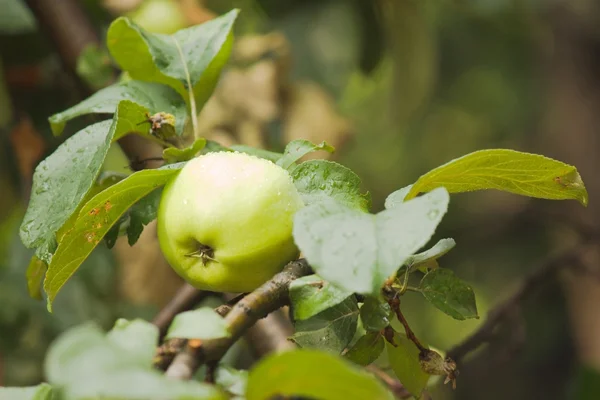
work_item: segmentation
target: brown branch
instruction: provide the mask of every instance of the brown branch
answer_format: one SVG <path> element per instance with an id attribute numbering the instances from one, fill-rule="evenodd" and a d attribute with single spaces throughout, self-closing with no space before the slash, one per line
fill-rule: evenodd
<path id="1" fill-rule="evenodd" d="M 366 370 L 370 372 L 383 382 L 394 395 L 397 399 L 405 399 L 412 398 L 411 393 L 403 386 L 401 382 L 391 376 L 376 366 L 372 364 L 365 367 Z"/>
<path id="2" fill-rule="evenodd" d="M 256 322 L 270 313 L 289 303 L 288 287 L 293 280 L 312 273 L 310 266 L 303 258 L 288 264 L 283 271 L 277 274 L 270 280 L 235 304 L 226 316 L 225 320 L 231 335 L 231 337 L 203 341 L 199 343 L 188 343 L 184 351 L 178 354 L 167 370 L 166 376 L 176 379 L 191 379 L 198 367 L 203 364 L 210 362 L 218 362 L 237 339 L 241 337 Z"/>
<path id="3" fill-rule="evenodd" d="M 430 350 L 423 346 L 410 327 L 407 321 L 402 313 L 400 309 L 400 299 L 396 296 L 388 301 L 392 309 L 403 326 L 407 337 L 414 343 L 421 353 L 426 353 Z"/>
<path id="4" fill-rule="evenodd" d="M 590 236 L 579 244 L 572 248 L 562 252 L 549 258 L 543 262 L 528 275 L 510 297 L 495 307 L 489 312 L 485 321 L 475 332 L 461 343 L 449 350 L 447 356 L 458 362 L 462 359 L 469 353 L 484 344 L 489 343 L 496 338 L 496 328 L 504 321 L 514 316 L 523 301 L 529 296 L 544 282 L 554 277 L 559 270 L 571 267 L 579 267 L 581 258 L 584 252 L 589 249 L 592 245 L 596 245 L 595 241 L 597 234 Z"/>

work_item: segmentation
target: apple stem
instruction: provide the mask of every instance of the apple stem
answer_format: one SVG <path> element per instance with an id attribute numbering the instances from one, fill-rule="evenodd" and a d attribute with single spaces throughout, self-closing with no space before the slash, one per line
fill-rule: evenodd
<path id="1" fill-rule="evenodd" d="M 188 257 L 193 257 L 201 259 L 203 265 L 206 265 L 210 261 L 218 261 L 214 257 L 214 249 L 207 245 L 198 242 L 198 249 L 191 253 L 185 255 Z"/>

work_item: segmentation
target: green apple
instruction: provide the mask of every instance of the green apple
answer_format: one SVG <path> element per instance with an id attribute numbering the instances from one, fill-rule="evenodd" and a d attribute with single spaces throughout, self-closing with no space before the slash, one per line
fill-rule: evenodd
<path id="1" fill-rule="evenodd" d="M 173 0 L 146 0 L 137 8 L 126 15 L 130 18 L 137 24 L 149 32 L 165 34 L 172 34 L 179 30 L 188 26 L 185 16 L 179 4 Z"/>
<path id="2" fill-rule="evenodd" d="M 165 186 L 158 211 L 157 223 L 160 247 L 167 260 L 176 272 L 191 284 L 199 289 L 223 292 L 249 292 L 261 285 L 279 271 L 290 261 L 298 257 L 299 253 L 292 236 L 294 214 L 304 205 L 288 171 L 267 160 L 246 154 L 234 152 L 216 152 L 200 156 L 189 161 L 175 178 Z"/>

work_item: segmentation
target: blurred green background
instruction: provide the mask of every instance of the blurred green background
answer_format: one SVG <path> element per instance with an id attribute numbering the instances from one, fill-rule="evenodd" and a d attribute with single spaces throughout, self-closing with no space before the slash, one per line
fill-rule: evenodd
<path id="1" fill-rule="evenodd" d="M 236 8 L 242 9 L 235 31 L 238 40 L 281 32 L 286 46 L 264 44 L 242 46 L 231 62 L 231 70 L 253 57 L 275 65 L 276 74 L 259 75 L 254 85 L 233 84 L 238 103 L 251 109 L 262 101 L 278 110 L 274 117 L 253 119 L 264 131 L 266 147 L 279 148 L 293 132 L 306 132 L 314 141 L 327 140 L 338 146 L 335 159 L 354 170 L 373 197 L 373 212 L 381 210 L 387 194 L 409 184 L 430 169 L 475 150 L 498 147 L 543 153 L 577 166 L 589 188 L 591 205 L 583 217 L 595 226 L 595 163 L 600 105 L 600 7 L 592 0 L 174 0 L 114 1 L 84 0 L 78 2 L 101 39 L 109 23 L 118 15 L 129 15 L 148 30 L 167 33 Z M 27 201 L 33 167 L 65 139 L 52 137 L 47 118 L 82 99 L 75 81 L 62 65 L 59 53 L 22 0 L 0 0 L 0 271 L 0 385 L 28 385 L 40 382 L 45 349 L 60 331 L 89 319 L 109 328 L 117 317 L 153 317 L 157 305 L 130 301 L 117 292 L 120 266 L 113 252 L 100 246 L 57 298 L 52 316 L 46 312 L 45 305 L 28 297 L 24 273 L 31 253 L 21 245 L 17 232 Z M 436 237 L 454 237 L 458 246 L 440 261 L 475 288 L 480 316 L 510 294 L 521 278 L 550 252 L 577 239 L 569 222 L 582 217 L 575 204 L 553 204 L 495 192 L 456 195 Z M 591 367 L 583 367 L 575 328 L 592 322 L 574 323 L 567 311 L 569 303 L 561 281 L 552 279 L 527 299 L 518 318 L 506 324 L 507 337 L 524 327 L 527 333 L 522 343 L 498 342 L 478 353 L 462 368 L 456 391 L 441 385 L 432 389 L 434 399 L 531 399 L 600 398 L 599 378 Z M 455 321 L 426 304 L 418 295 L 409 293 L 403 305 L 417 335 L 436 348 L 447 350 L 471 333 L 483 320 Z M 93 88 L 105 85 L 112 74 L 110 60 L 102 49 L 90 49 L 78 63 L 78 78 Z M 106 169 L 126 169 L 126 162 L 116 147 Z M 565 218 L 550 217 L 558 209 Z"/>

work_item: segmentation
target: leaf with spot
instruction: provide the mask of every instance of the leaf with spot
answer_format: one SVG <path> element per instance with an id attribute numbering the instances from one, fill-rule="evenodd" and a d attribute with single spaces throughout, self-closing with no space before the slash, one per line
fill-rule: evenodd
<path id="1" fill-rule="evenodd" d="M 260 361 L 250 372 L 248 379 L 246 394 L 246 400 L 259 400 L 281 398 L 307 398 L 323 400 L 390 400 L 394 398 L 384 385 L 372 375 L 358 368 L 353 364 L 333 355 L 313 350 L 301 349 L 269 355 Z"/>
<path id="2" fill-rule="evenodd" d="M 360 309 L 360 317 L 364 328 L 368 331 L 373 331 L 378 332 L 389 325 L 394 313 L 387 302 L 381 301 L 377 298 L 371 297 L 367 297 Z"/>
<path id="3" fill-rule="evenodd" d="M 430 376 L 422 370 L 419 355 L 419 351 L 412 341 L 402 334 L 395 332 L 393 338 L 394 344 L 390 344 L 386 339 L 385 344 L 389 362 L 395 374 L 407 390 L 417 398 L 419 398 L 428 381 Z"/>
<path id="4" fill-rule="evenodd" d="M 299 320 L 305 320 L 321 312 L 342 302 L 349 297 L 352 293 L 348 291 L 338 288 L 316 275 L 310 275 L 294 280 L 289 287 L 290 297 L 292 304 L 294 319 Z"/>
<path id="5" fill-rule="evenodd" d="M 385 281 L 394 275 L 408 258 L 428 242 L 447 210 L 449 199 L 448 192 L 442 187 L 425 195 L 374 215 L 354 210 L 332 201 L 312 204 L 296 212 L 293 230 L 294 239 L 302 252 L 316 273 L 324 279 L 339 287 L 352 292 L 378 296 Z"/>
<path id="6" fill-rule="evenodd" d="M 471 287 L 459 278 L 450 270 L 443 268 L 438 268 L 427 273 L 423 278 L 419 286 L 419 290 L 427 300 L 437 308 L 453 318 L 459 320 L 463 320 L 473 318 L 479 318 L 477 311 L 475 296 Z"/>
<path id="7" fill-rule="evenodd" d="M 203 307 L 195 310 L 183 312 L 176 315 L 166 335 L 166 339 L 178 338 L 191 339 L 214 339 L 230 337 L 231 336 L 224 318 L 209 307 Z"/>
<path id="8" fill-rule="evenodd" d="M 587 207 L 588 195 L 583 182 L 576 168 L 567 164 L 539 155 L 503 149 L 493 149 L 477 151 L 451 161 L 421 176 L 413 185 L 406 197 L 407 200 L 413 198 L 419 194 L 443 186 L 451 193 L 467 192 L 488 189 L 495 189 L 536 198 L 558 200 L 575 199 Z"/>
<path id="9" fill-rule="evenodd" d="M 301 347 L 315 348 L 334 353 L 340 354 L 352 340 L 356 331 L 359 312 L 357 303 L 353 295 L 341 303 L 305 320 L 296 321 L 295 328 L 295 333 L 291 338 L 295 343 Z"/>
<path id="10" fill-rule="evenodd" d="M 169 163 L 188 161 L 197 156 L 206 145 L 207 141 L 203 138 L 199 138 L 194 141 L 191 145 L 183 149 L 175 148 L 176 147 L 167 148 L 163 150 L 163 158 Z"/>
<path id="11" fill-rule="evenodd" d="M 150 33 L 126 17 L 117 18 L 110 26 L 107 33 L 107 46 L 116 63 L 134 79 L 168 85 L 177 91 L 188 102 L 188 91 L 192 90 L 198 109 L 207 101 L 215 87 L 222 69 L 230 55 L 233 39 L 232 29 L 239 10 L 232 10 L 226 14 L 199 25 L 180 30 L 172 35 Z"/>
<path id="12" fill-rule="evenodd" d="M 89 114 L 111 114 L 115 113 L 120 102 L 126 100 L 133 102 L 144 108 L 151 114 L 162 112 L 171 113 L 175 118 L 176 130 L 179 135 L 182 135 L 187 116 L 187 111 L 185 103 L 179 94 L 169 87 L 164 85 L 134 80 L 120 83 L 103 88 L 76 105 L 62 112 L 52 115 L 49 120 L 54 135 L 61 135 L 67 122 L 77 117 Z M 148 124 L 141 124 L 134 129 L 148 132 Z M 146 118 L 142 118 L 135 123 L 141 122 Z"/>
<path id="13" fill-rule="evenodd" d="M 364 366 L 371 364 L 381 355 L 385 347 L 385 340 L 380 332 L 367 332 L 365 335 L 361 336 L 345 355 L 347 359 L 359 365 Z"/>
<path id="14" fill-rule="evenodd" d="M 369 193 L 362 194 L 360 188 L 361 182 L 359 177 L 351 170 L 335 162 L 324 160 L 309 160 L 298 165 L 291 173 L 295 185 L 300 193 L 303 200 L 306 205 L 314 204 L 330 200 L 334 200 L 350 208 L 366 211 L 370 208 L 371 200 Z"/>
<path id="15" fill-rule="evenodd" d="M 298 139 L 289 143 L 286 147 L 283 156 L 276 163 L 283 168 L 288 169 L 294 165 L 294 163 L 305 155 L 311 152 L 322 150 L 333 153 L 335 149 L 325 141 L 317 145 L 307 140 L 302 139 Z"/>
<path id="16" fill-rule="evenodd" d="M 139 171 L 96 195 L 84 205 L 72 226 L 66 231 L 48 268 L 44 282 L 44 289 L 48 295 L 48 307 L 51 311 L 51 305 L 57 293 L 93 250 L 108 231 L 131 206 L 149 193 L 163 186 L 179 172 L 180 164 L 173 164 L 163 168 Z"/>

